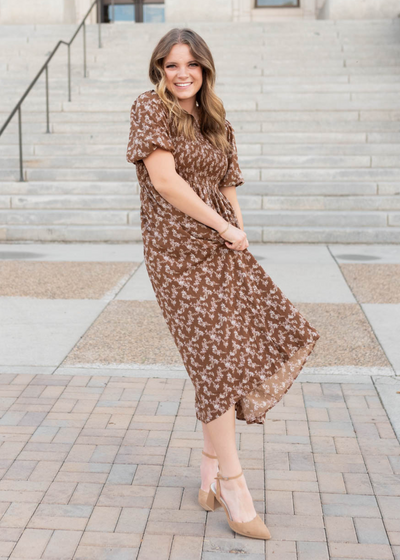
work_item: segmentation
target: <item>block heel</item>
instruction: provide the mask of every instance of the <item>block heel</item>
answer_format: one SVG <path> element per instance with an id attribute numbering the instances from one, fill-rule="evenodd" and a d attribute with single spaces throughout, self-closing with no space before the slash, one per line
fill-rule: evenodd
<path id="1" fill-rule="evenodd" d="M 210 493 L 207 499 L 207 504 L 213 505 L 216 500 L 224 509 L 230 528 L 237 533 L 241 535 L 253 538 L 268 540 L 272 537 L 267 527 L 258 514 L 251 520 L 247 522 L 237 522 L 233 521 L 228 505 L 221 496 L 220 489 L 221 491 L 220 482 L 221 479 L 226 480 L 237 478 L 243 474 L 243 470 L 241 473 L 237 475 L 229 477 L 225 477 L 218 473 L 216 477 L 217 485 L 215 488 L 215 483 L 211 483 Z"/>
<path id="2" fill-rule="evenodd" d="M 206 499 L 206 505 L 209 509 L 209 511 L 214 511 L 219 507 L 221 507 L 221 504 L 217 501 L 214 493 L 210 490 Z"/>
<path id="3" fill-rule="evenodd" d="M 216 503 L 213 498 L 211 499 L 209 491 L 208 493 L 200 488 L 198 494 L 198 502 L 201 507 L 207 511 L 214 511 L 215 507 L 220 507 L 220 505 L 217 501 Z M 202 451 L 203 454 L 211 458 L 216 459 L 217 459 L 217 456 L 214 456 Z M 211 508 L 208 504 L 209 500 L 211 504 Z"/>

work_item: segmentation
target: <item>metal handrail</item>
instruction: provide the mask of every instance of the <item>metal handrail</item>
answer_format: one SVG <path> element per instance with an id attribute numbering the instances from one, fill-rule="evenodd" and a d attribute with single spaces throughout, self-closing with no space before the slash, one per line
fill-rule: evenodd
<path id="1" fill-rule="evenodd" d="M 46 112 L 47 128 L 46 133 L 50 133 L 49 123 L 49 100 L 48 77 L 48 65 L 61 44 L 67 45 L 68 49 L 68 101 L 71 101 L 71 64 L 70 47 L 81 28 L 83 27 L 83 55 L 84 77 L 87 77 L 86 72 L 86 20 L 97 3 L 98 27 L 98 34 L 99 48 L 102 48 L 101 37 L 101 21 L 100 0 L 94 0 L 85 16 L 69 42 L 61 40 L 57 44 L 36 76 L 32 81 L 7 119 L 0 130 L 0 137 L 5 130 L 17 111 L 18 111 L 18 125 L 19 147 L 20 181 L 25 181 L 23 177 L 22 135 L 21 106 L 23 102 L 43 72 L 45 71 L 46 87 Z"/>

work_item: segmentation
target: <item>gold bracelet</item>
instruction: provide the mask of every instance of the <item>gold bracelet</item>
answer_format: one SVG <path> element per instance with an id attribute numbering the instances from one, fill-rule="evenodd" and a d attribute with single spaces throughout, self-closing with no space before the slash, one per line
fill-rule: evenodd
<path id="1" fill-rule="evenodd" d="M 228 224 L 226 228 L 221 232 L 218 233 L 221 235 L 226 232 L 229 226 L 229 221 Z"/>

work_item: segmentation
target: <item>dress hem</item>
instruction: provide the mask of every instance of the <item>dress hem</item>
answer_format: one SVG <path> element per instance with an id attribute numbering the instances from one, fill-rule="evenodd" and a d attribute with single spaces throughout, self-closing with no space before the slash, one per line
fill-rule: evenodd
<path id="1" fill-rule="evenodd" d="M 235 416 L 237 420 L 245 421 L 248 424 L 265 424 L 265 414 L 276 405 L 290 389 L 296 379 L 300 374 L 314 348 L 317 341 L 320 337 L 319 333 L 315 331 L 312 341 L 308 340 L 303 344 L 294 349 L 288 356 L 287 360 L 282 360 L 276 364 L 274 370 L 262 380 L 256 379 L 251 383 L 248 391 L 244 394 L 235 393 L 229 398 L 228 405 L 222 410 L 217 410 L 211 419 L 204 420 L 196 414 L 196 418 L 206 424 L 220 417 L 233 406 L 235 406 Z M 284 389 L 278 398 L 269 406 L 263 409 L 262 414 L 253 420 L 248 421 L 241 412 L 241 408 L 239 401 L 244 398 L 255 390 L 261 385 L 267 383 L 275 375 L 279 374 L 282 370 L 295 355 L 302 350 L 309 348 L 296 374 L 292 378 L 289 383 Z"/>

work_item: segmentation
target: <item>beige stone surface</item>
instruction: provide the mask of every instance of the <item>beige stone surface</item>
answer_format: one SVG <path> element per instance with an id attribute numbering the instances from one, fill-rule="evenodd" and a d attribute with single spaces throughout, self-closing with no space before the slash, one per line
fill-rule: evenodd
<path id="1" fill-rule="evenodd" d="M 321 334 L 314 351 L 307 362 L 308 367 L 340 366 L 383 367 L 391 367 L 367 319 L 358 304 L 346 303 L 333 304 L 329 303 L 322 304 L 296 303 L 297 307 Z"/>
<path id="2" fill-rule="evenodd" d="M 346 280 L 359 303 L 400 303 L 400 264 L 364 264 L 366 263 L 352 264 L 348 263 L 339 265 Z"/>
<path id="3" fill-rule="evenodd" d="M 0 262 L 0 296 L 12 296 L 48 299 L 101 299 L 107 295 L 116 293 L 135 271 L 140 263 L 112 262 L 53 262 L 6 260 Z"/>
<path id="4" fill-rule="evenodd" d="M 157 302 L 151 301 L 137 301 L 115 300 L 111 301 L 61 365 L 66 366 L 77 364 L 150 364 L 183 365 L 181 358 Z"/>
<path id="5" fill-rule="evenodd" d="M 67 357 L 62 365 L 67 366 L 79 364 L 150 364 L 183 365 L 180 355 L 157 303 L 153 301 L 135 301 L 113 300 L 104 310 Z M 307 362 L 307 367 L 336 366 L 354 365 L 368 367 L 378 366 L 391 367 L 364 314 L 357 304 L 322 304 L 293 302 L 306 319 L 317 328 L 321 336 Z"/>

